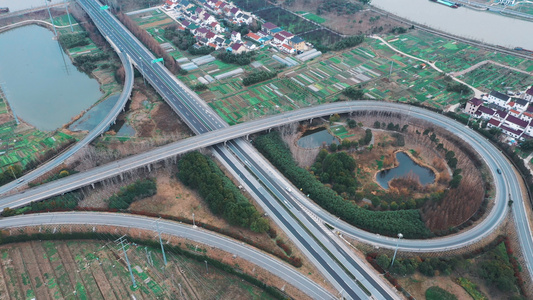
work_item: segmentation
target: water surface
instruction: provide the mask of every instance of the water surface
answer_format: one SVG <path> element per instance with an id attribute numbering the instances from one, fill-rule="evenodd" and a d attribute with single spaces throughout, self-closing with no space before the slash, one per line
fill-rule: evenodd
<path id="1" fill-rule="evenodd" d="M 39 129 L 46 131 L 52 131 L 69 122 L 72 118 L 88 108 L 102 96 L 97 80 L 90 77 L 86 74 L 78 71 L 71 62 L 69 57 L 63 52 L 57 41 L 53 40 L 53 33 L 49 30 L 35 25 L 31 25 L 14 29 L 0 34 L 0 82 L 7 96 L 9 103 L 20 118 Z"/>
<path id="2" fill-rule="evenodd" d="M 311 133 L 306 134 L 307 132 L 297 141 L 298 146 L 304 148 L 316 148 L 321 146 L 325 143 L 327 145 L 334 143 L 339 144 L 338 140 L 334 136 L 330 134 L 326 128 L 320 128 L 317 130 L 310 131 Z"/>
<path id="3" fill-rule="evenodd" d="M 397 167 L 379 172 L 376 177 L 377 180 L 380 186 L 386 189 L 390 188 L 389 187 L 389 182 L 393 179 L 402 177 L 407 175 L 410 173 L 418 177 L 421 184 L 424 185 L 433 183 L 435 179 L 435 175 L 431 169 L 423 167 L 415 163 L 406 153 L 402 152 L 396 152 L 396 159 L 399 164 Z"/>
<path id="4" fill-rule="evenodd" d="M 533 38 L 530 37 L 533 30 L 533 22 L 524 21 L 485 11 L 480 11 L 461 7 L 454 9 L 426 0 L 373 0 L 372 5 L 399 16 L 427 26 L 433 28 L 441 30 L 448 33 L 496 45 L 513 48 L 520 47 L 533 50 Z"/>

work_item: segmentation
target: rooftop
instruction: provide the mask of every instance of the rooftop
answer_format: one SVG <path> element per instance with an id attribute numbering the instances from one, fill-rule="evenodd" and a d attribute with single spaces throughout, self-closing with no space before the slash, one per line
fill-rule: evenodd
<path id="1" fill-rule="evenodd" d="M 500 122 L 495 119 L 491 119 L 488 123 L 497 127 L 498 126 L 500 125 Z"/>
<path id="2" fill-rule="evenodd" d="M 270 22 L 266 22 L 268 23 L 264 23 L 262 26 L 262 27 L 268 29 L 266 30 L 270 30 L 278 27 L 278 26 Z"/>
<path id="3" fill-rule="evenodd" d="M 504 94 L 497 91 L 491 91 L 490 95 L 496 98 L 507 101 L 510 97 Z"/>
<path id="4" fill-rule="evenodd" d="M 490 116 L 494 115 L 495 111 L 490 108 L 484 106 L 480 106 L 477 111 L 482 113 L 492 115 Z"/>
<path id="5" fill-rule="evenodd" d="M 525 121 L 511 115 L 509 115 L 506 120 L 506 121 L 517 125 L 522 127 L 526 127 L 528 124 L 529 123 Z"/>
<path id="6" fill-rule="evenodd" d="M 468 101 L 475 106 L 480 106 L 483 102 L 483 101 L 477 98 L 473 98 L 470 100 Z M 294 37 L 292 40 L 294 41 Z"/>
<path id="7" fill-rule="evenodd" d="M 298 44 L 304 42 L 305 42 L 302 38 L 298 36 L 294 36 L 291 40 L 291 42 L 296 43 L 294 44 Z"/>

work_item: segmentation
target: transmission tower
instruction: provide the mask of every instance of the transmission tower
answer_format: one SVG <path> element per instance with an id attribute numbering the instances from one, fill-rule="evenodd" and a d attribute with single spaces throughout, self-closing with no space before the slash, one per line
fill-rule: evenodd
<path id="1" fill-rule="evenodd" d="M 135 279 L 133 275 L 131 267 L 127 254 L 124 243 L 125 239 L 125 235 L 124 235 L 115 241 L 117 244 L 120 243 L 122 249 L 124 254 L 125 258 L 129 271 L 133 286 L 134 289 L 138 288 L 137 287 Z"/>

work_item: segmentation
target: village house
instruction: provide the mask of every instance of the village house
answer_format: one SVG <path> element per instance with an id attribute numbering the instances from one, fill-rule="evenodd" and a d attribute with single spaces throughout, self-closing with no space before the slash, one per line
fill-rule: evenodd
<path id="1" fill-rule="evenodd" d="M 533 86 L 526 90 L 526 91 L 523 96 L 523 100 L 524 99 L 529 102 L 533 102 Z"/>
<path id="2" fill-rule="evenodd" d="M 234 54 L 239 54 L 246 51 L 246 49 L 244 45 L 240 43 L 233 43 L 229 48 L 230 51 Z"/>
<path id="3" fill-rule="evenodd" d="M 291 47 L 298 51 L 302 51 L 306 50 L 307 47 L 304 40 L 301 37 L 295 36 L 290 39 L 289 44 Z"/>
<path id="4" fill-rule="evenodd" d="M 500 106 L 505 107 L 505 105 L 509 102 L 511 98 L 508 96 L 502 93 L 496 91 L 492 91 L 488 96 L 487 101 L 490 103 L 494 103 Z"/>

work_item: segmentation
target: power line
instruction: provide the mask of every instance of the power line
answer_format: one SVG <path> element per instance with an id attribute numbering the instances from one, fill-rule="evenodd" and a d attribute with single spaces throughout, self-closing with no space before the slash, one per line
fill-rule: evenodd
<path id="1" fill-rule="evenodd" d="M 133 286 L 134 289 L 138 288 L 134 277 L 132 271 L 131 267 L 127 254 L 126 250 L 124 245 L 125 235 L 124 235 L 115 241 L 117 244 L 120 243 L 124 254 L 125 258 L 129 271 Z"/>

